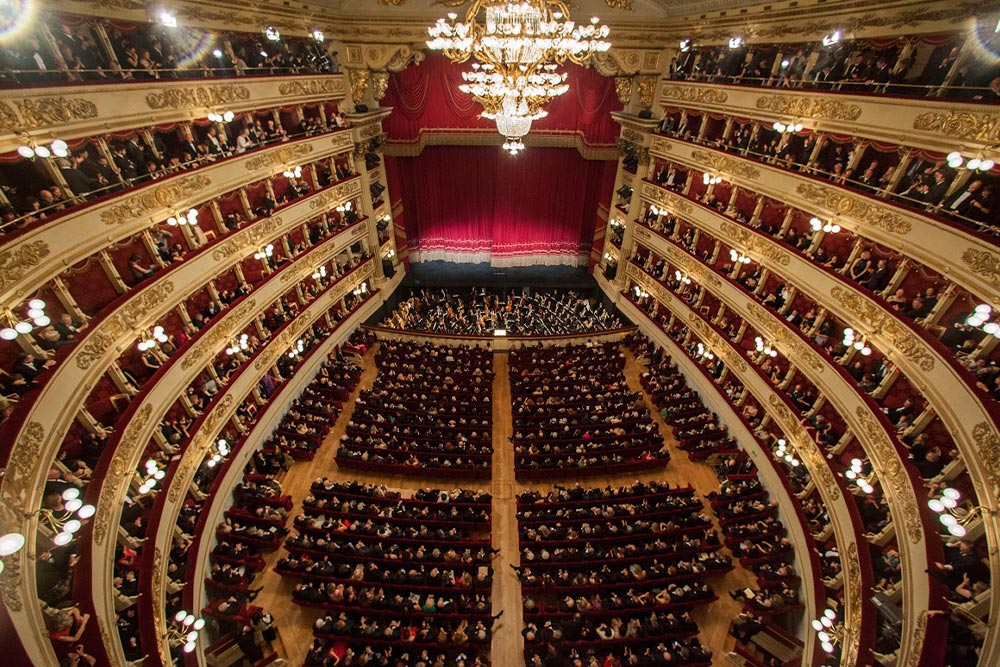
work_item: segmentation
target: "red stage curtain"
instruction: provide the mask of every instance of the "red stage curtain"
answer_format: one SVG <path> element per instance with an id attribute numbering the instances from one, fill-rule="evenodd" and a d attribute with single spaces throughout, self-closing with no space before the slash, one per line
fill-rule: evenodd
<path id="1" fill-rule="evenodd" d="M 421 63 L 390 75 L 388 90 L 380 105 L 394 109 L 383 125 L 391 142 L 413 143 L 419 139 L 420 131 L 455 133 L 469 129 L 494 130 L 495 124 L 491 121 L 479 118 L 482 108 L 471 96 L 460 92 L 457 87 L 463 83 L 461 73 L 470 69 L 469 63 L 455 65 L 442 55 L 432 53 Z M 621 110 L 622 106 L 615 93 L 613 79 L 603 77 L 595 70 L 569 64 L 565 66 L 571 90 L 547 104 L 548 117 L 535 122 L 532 131 L 540 133 L 578 133 L 587 145 L 611 146 L 620 133 L 617 124 L 610 116 L 610 112 Z"/>
<path id="2" fill-rule="evenodd" d="M 584 264 L 591 246 L 598 203 L 610 200 L 616 166 L 616 161 L 587 161 L 573 148 L 531 148 L 515 158 L 494 147 L 443 147 L 427 147 L 419 157 L 391 159 L 386 166 L 396 196 L 401 197 L 410 256 L 414 261 L 439 259 L 462 262 L 486 262 L 506 266 L 541 264 Z"/>

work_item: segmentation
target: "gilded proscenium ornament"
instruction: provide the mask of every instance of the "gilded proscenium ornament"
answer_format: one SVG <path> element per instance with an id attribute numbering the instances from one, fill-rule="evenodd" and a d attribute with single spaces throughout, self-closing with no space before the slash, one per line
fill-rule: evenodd
<path id="1" fill-rule="evenodd" d="M 212 183 L 211 179 L 205 175 L 197 174 L 179 178 L 164 184 L 128 197 L 122 201 L 111 206 L 105 211 L 101 213 L 102 220 L 108 225 L 120 225 L 175 205 L 181 200 L 191 197 L 208 188 Z"/>
<path id="2" fill-rule="evenodd" d="M 946 113 L 934 112 L 921 113 L 914 121 L 912 128 L 919 131 L 938 132 L 950 138 L 970 141 L 986 144 L 994 144 L 1000 141 L 1000 113 L 994 112 L 975 113 L 967 112 L 951 111 Z"/>
<path id="3" fill-rule="evenodd" d="M 642 198 L 655 204 L 661 209 L 665 209 L 671 211 L 678 211 L 684 213 L 689 213 L 693 210 L 691 202 L 687 199 L 654 185 L 650 183 L 643 183 L 641 193 Z"/>
<path id="4" fill-rule="evenodd" d="M 919 337 L 889 314 L 858 293 L 835 285 L 831 291 L 831 296 L 843 307 L 851 313 L 852 319 L 860 324 L 863 329 L 883 337 L 906 358 L 915 363 L 924 371 L 929 372 L 935 368 L 935 357 Z"/>
<path id="5" fill-rule="evenodd" d="M 97 326 L 85 339 L 79 352 L 74 355 L 76 366 L 82 370 L 87 370 L 94 363 L 108 353 L 121 338 L 131 332 L 136 332 L 148 325 L 149 314 L 166 301 L 175 288 L 174 283 L 165 279 L 150 286 Z"/>
<path id="6" fill-rule="evenodd" d="M 234 104 L 248 100 L 250 96 L 250 91 L 246 86 L 229 84 L 181 88 L 167 88 L 159 92 L 148 94 L 145 99 L 147 106 L 153 110 L 190 108 L 195 107 L 211 107 Z"/>
<path id="7" fill-rule="evenodd" d="M 730 243 L 745 252 L 751 252 L 757 256 L 766 258 L 773 262 L 782 266 L 788 266 L 791 260 L 790 254 L 774 244 L 765 240 L 750 230 L 738 224 L 723 222 L 720 227 L 722 233 Z"/>
<path id="8" fill-rule="evenodd" d="M 31 269 L 39 265 L 51 252 L 48 244 L 43 241 L 37 240 L 18 245 L 0 252 L 0 288 L 6 288 L 18 282 Z"/>
<path id="9" fill-rule="evenodd" d="M 838 188 L 808 183 L 802 183 L 797 186 L 797 192 L 813 204 L 823 207 L 838 215 L 855 219 L 862 223 L 874 226 L 897 235 L 906 235 L 911 231 L 912 225 L 900 215 L 879 203 L 868 201 L 864 198 L 847 193 Z"/>
<path id="10" fill-rule="evenodd" d="M 632 96 L 634 80 L 632 76 L 615 76 L 614 81 L 616 94 L 619 100 L 623 105 L 627 105 L 630 101 Z"/>
<path id="11" fill-rule="evenodd" d="M 380 101 L 384 98 L 388 88 L 389 80 L 389 72 L 373 72 L 371 82 L 372 96 L 376 101 Z"/>
<path id="12" fill-rule="evenodd" d="M 691 154 L 692 158 L 703 164 L 707 165 L 714 171 L 729 174 L 749 180 L 755 180 L 759 178 L 760 174 L 759 169 L 743 160 L 739 160 L 715 153 L 701 150 L 694 150 Z"/>
<path id="13" fill-rule="evenodd" d="M 292 145 L 290 146 L 283 146 L 272 152 L 266 152 L 252 158 L 245 162 L 245 168 L 250 171 L 254 171 L 262 169 L 288 165 L 293 162 L 305 158 L 315 150 L 314 146 L 310 143 Z"/>
<path id="14" fill-rule="evenodd" d="M 652 108 L 655 98 L 655 91 L 657 78 L 654 76 L 641 76 L 636 78 L 636 82 L 640 105 L 645 109 Z"/>
<path id="15" fill-rule="evenodd" d="M 765 95 L 757 98 L 755 103 L 758 110 L 773 112 L 780 115 L 802 118 L 843 121 L 856 121 L 862 114 L 862 109 L 859 105 L 846 103 L 835 99 L 804 96 L 774 95 Z"/>
<path id="16" fill-rule="evenodd" d="M 913 483 L 903 466 L 898 453 L 886 432 L 867 407 L 857 406 L 855 412 L 868 438 L 868 442 L 874 451 L 870 452 L 873 463 L 881 470 L 876 470 L 881 483 L 891 490 L 894 508 L 898 510 L 893 512 L 893 522 L 902 522 L 905 533 L 912 544 L 919 544 L 923 539 L 924 534 L 920 513 L 915 500 Z"/>
<path id="17" fill-rule="evenodd" d="M 699 88 L 683 86 L 669 85 L 665 85 L 662 89 L 662 98 L 669 100 L 710 104 L 721 104 L 726 102 L 728 98 L 727 92 L 708 87 Z"/>
<path id="18" fill-rule="evenodd" d="M 968 248 L 962 255 L 962 261 L 974 272 L 985 277 L 995 285 L 1000 285 L 1000 255 L 994 252 L 972 248 Z"/>
<path id="19" fill-rule="evenodd" d="M 14 102 L 16 111 L 4 102 L 0 102 L 0 130 L 13 131 L 33 130 L 45 127 L 65 125 L 73 121 L 93 119 L 98 116 L 97 106 L 89 100 L 78 98 L 68 98 L 61 96 L 42 96 L 40 97 L 27 97 Z"/>
<path id="20" fill-rule="evenodd" d="M 127 424 L 104 477 L 93 523 L 93 541 L 99 545 L 103 544 L 107 536 L 115 532 L 121 509 L 118 498 L 120 487 L 128 484 L 130 479 L 135 473 L 136 460 L 148 442 L 139 436 L 150 422 L 153 412 L 153 405 L 147 404 L 142 406 Z"/>
<path id="21" fill-rule="evenodd" d="M 347 69 L 351 89 L 351 93 L 354 104 L 361 104 L 367 97 L 368 90 L 370 79 L 370 72 L 366 69 Z"/>

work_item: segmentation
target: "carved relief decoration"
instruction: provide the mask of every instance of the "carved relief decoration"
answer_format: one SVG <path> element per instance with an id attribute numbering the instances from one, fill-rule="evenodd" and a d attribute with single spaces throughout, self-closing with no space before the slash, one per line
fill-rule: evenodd
<path id="1" fill-rule="evenodd" d="M 831 500 L 836 500 L 840 498 L 840 488 L 824 455 L 817 446 L 813 438 L 796 416 L 780 398 L 775 392 L 770 392 L 767 397 L 769 407 L 768 412 L 775 416 L 786 436 L 793 442 L 800 457 L 810 471 L 813 477 L 822 488 L 822 493 Z"/>
<path id="2" fill-rule="evenodd" d="M 938 132 L 950 138 L 970 141 L 979 143 L 992 144 L 1000 141 L 1000 113 L 978 113 L 951 111 L 946 113 L 934 112 L 929 112 L 921 114 L 914 120 L 913 129 L 921 131 Z"/>
<path id="3" fill-rule="evenodd" d="M 805 118 L 844 121 L 856 121 L 862 114 L 862 108 L 855 104 L 848 104 L 836 99 L 801 96 L 777 95 L 766 95 L 756 98 L 756 108 L 763 111 L 767 111 L 786 116 Z"/>
<path id="4" fill-rule="evenodd" d="M 280 95 L 287 96 L 305 96 L 328 95 L 336 95 L 344 92 L 344 87 L 342 77 L 333 78 L 313 79 L 305 81 L 292 81 L 279 84 L 278 90 Z"/>
<path id="5" fill-rule="evenodd" d="M 296 144 L 292 146 L 283 146 L 273 151 L 267 151 L 248 160 L 244 164 L 247 170 L 252 171 L 279 166 L 285 166 L 293 162 L 304 158 L 316 150 L 310 142 L 304 144 Z"/>
<path id="6" fill-rule="evenodd" d="M 369 82 L 369 71 L 365 69 L 348 69 L 347 72 L 349 76 L 351 91 L 352 101 L 356 104 L 362 103 L 367 97 Z"/>
<path id="7" fill-rule="evenodd" d="M 229 419 L 235 408 L 236 397 L 228 392 L 220 401 L 205 417 L 184 453 L 181 461 L 175 471 L 168 489 L 168 498 L 171 503 L 176 503 L 186 492 L 189 486 L 190 475 L 200 466 L 205 453 L 214 441 L 224 422 Z"/>
<path id="8" fill-rule="evenodd" d="M 615 88 L 618 99 L 623 105 L 627 105 L 630 102 L 633 90 L 633 78 L 629 76 L 616 76 L 614 79 Z"/>
<path id="9" fill-rule="evenodd" d="M 690 214 L 693 209 L 691 202 L 687 199 L 654 185 L 650 183 L 643 183 L 641 191 L 641 196 L 645 199 L 655 204 L 660 208 Z"/>
<path id="10" fill-rule="evenodd" d="M 266 241 L 271 239 L 284 225 L 282 217 L 271 217 L 251 227 L 236 233 L 213 249 L 212 258 L 217 261 L 237 256 L 241 257 L 248 254 Z"/>
<path id="11" fill-rule="evenodd" d="M 772 242 L 768 241 L 746 228 L 738 224 L 727 222 L 722 222 L 720 228 L 727 241 L 746 252 L 750 252 L 758 256 L 766 258 L 779 265 L 787 267 L 791 260 L 790 254 Z"/>
<path id="12" fill-rule="evenodd" d="M 669 141 L 661 137 L 654 136 L 651 141 L 651 151 L 655 152 L 664 153 L 670 152 L 672 150 L 672 146 Z"/>
<path id="13" fill-rule="evenodd" d="M 728 98 L 727 92 L 710 87 L 698 88 L 688 86 L 666 85 L 662 89 L 662 99 L 695 103 L 714 104 L 722 104 L 726 102 Z"/>
<path id="14" fill-rule="evenodd" d="M 987 479 L 991 486 L 986 493 L 979 492 L 980 499 L 990 498 L 995 500 L 1000 494 L 1000 437 L 994 427 L 984 421 L 974 426 L 972 430 L 972 436 L 982 464 L 984 466 Z M 991 508 L 996 506 L 996 501 L 984 500 L 984 504 Z"/>
<path id="15" fill-rule="evenodd" d="M 759 178 L 760 172 L 758 168 L 744 160 L 733 159 L 727 156 L 711 152 L 700 150 L 694 150 L 691 154 L 692 158 L 701 163 L 709 166 L 712 170 L 729 174 L 742 178 L 750 180 L 755 180 Z"/>
<path id="16" fill-rule="evenodd" d="M 98 116 L 97 106 L 89 100 L 78 98 L 68 98 L 61 96 L 40 96 L 38 97 L 27 97 L 14 101 L 16 112 L 8 103 L 0 102 L 0 130 L 11 131 L 24 131 L 53 126 L 61 126 L 75 121 L 92 119 Z"/>
<path id="17" fill-rule="evenodd" d="M 359 178 L 354 180 L 344 183 L 311 199 L 309 206 L 311 210 L 315 210 L 323 208 L 328 208 L 333 205 L 345 202 L 353 196 L 359 193 L 361 189 L 361 183 Z"/>
<path id="18" fill-rule="evenodd" d="M 74 356 L 77 367 L 82 370 L 87 370 L 96 361 L 109 353 L 114 353 L 114 347 L 122 337 L 131 334 L 137 334 L 140 329 L 147 325 L 150 317 L 174 290 L 173 282 L 166 279 L 155 283 L 143 291 L 104 321 L 88 336 L 78 352 Z"/>
<path id="19" fill-rule="evenodd" d="M 912 646 L 906 662 L 902 667 L 915 667 L 919 664 L 926 636 L 929 615 L 927 610 L 923 610 L 917 617 L 912 636 Z"/>
<path id="20" fill-rule="evenodd" d="M 923 370 L 929 372 L 935 367 L 935 357 L 925 344 L 919 337 L 889 314 L 857 293 L 839 286 L 834 286 L 831 291 L 832 297 L 850 312 L 854 319 L 862 325 L 863 329 L 885 339 L 904 356 Z"/>
<path id="21" fill-rule="evenodd" d="M 688 317 L 691 328 L 697 331 L 699 335 L 726 364 L 741 373 L 748 373 L 748 366 L 745 360 L 732 348 L 730 344 L 715 332 L 701 317 L 698 313 L 689 310 Z"/>
<path id="22" fill-rule="evenodd" d="M 183 370 L 187 370 L 204 362 L 204 357 L 222 350 L 230 339 L 238 334 L 244 318 L 256 309 L 257 303 L 255 299 L 250 299 L 229 310 L 220 322 L 213 326 L 207 334 L 199 338 L 192 348 L 185 353 L 180 365 Z"/>
<path id="23" fill-rule="evenodd" d="M 377 101 L 381 101 L 384 97 L 387 91 L 389 82 L 389 72 L 374 72 L 372 75 L 372 80 L 371 85 L 373 98 Z"/>
<path id="24" fill-rule="evenodd" d="M 826 367 L 821 357 L 808 345 L 784 326 L 778 323 L 778 319 L 768 311 L 754 302 L 748 301 L 744 304 L 744 308 L 754 320 L 754 326 L 774 344 L 781 349 L 787 357 L 795 359 L 797 365 L 807 364 L 811 370 L 817 373 L 823 373 Z"/>
<path id="25" fill-rule="evenodd" d="M 7 464 L 2 486 L 3 525 L 11 529 L 22 524 L 24 520 L 22 513 L 34 509 L 31 496 L 33 492 L 32 476 L 38 467 L 42 444 L 45 439 L 45 429 L 40 422 L 31 421 L 24 426 L 14 446 Z M 6 604 L 11 611 L 19 612 L 24 608 L 20 593 L 22 580 L 20 559 L 22 554 L 16 554 L 3 560 L 5 568 L 0 575 L 0 591 Z M 23 532 L 27 535 L 33 533 Z"/>
<path id="26" fill-rule="evenodd" d="M 881 205 L 833 188 L 810 183 L 802 183 L 797 186 L 797 192 L 810 202 L 828 209 L 839 215 L 855 219 L 862 223 L 875 226 L 897 235 L 907 235 L 912 227 L 911 223 L 898 214 Z"/>
<path id="27" fill-rule="evenodd" d="M 104 477 L 93 523 L 93 541 L 100 546 L 109 535 L 115 532 L 121 511 L 119 496 L 135 473 L 136 459 L 144 449 L 147 441 L 140 436 L 152 419 L 153 405 L 148 403 L 143 405 L 127 424 Z"/>
<path id="28" fill-rule="evenodd" d="M 847 549 L 847 558 L 845 562 L 844 584 L 845 588 L 845 603 L 846 615 L 843 628 L 847 631 L 843 642 L 841 667 L 853 667 L 857 664 L 858 646 L 860 640 L 861 622 L 863 602 L 862 581 L 862 575 L 859 562 L 859 555 L 857 543 L 852 540 Z"/>
<path id="29" fill-rule="evenodd" d="M 20 592 L 22 581 L 20 560 L 16 556 L 3 558 L 4 569 L 0 576 L 0 593 L 4 602 L 9 610 L 16 612 L 22 611 L 24 607 Z"/>
<path id="30" fill-rule="evenodd" d="M 0 252 L 0 288 L 8 288 L 21 279 L 31 269 L 39 265 L 50 253 L 50 247 L 46 242 L 37 240 L 28 242 L 22 245 L 18 245 Z"/>
<path id="31" fill-rule="evenodd" d="M 902 525 L 905 533 L 912 544 L 919 544 L 923 539 L 924 533 L 919 509 L 916 504 L 912 481 L 904 468 L 897 451 L 883 427 L 866 407 L 857 406 L 855 411 L 862 428 L 867 436 L 869 445 L 874 451 L 869 452 L 874 464 L 882 469 L 877 471 L 880 482 L 891 490 L 893 520 L 897 526 Z"/>
<path id="32" fill-rule="evenodd" d="M 111 647 L 119 647 L 121 642 L 120 637 L 116 632 L 113 639 L 107 625 L 102 616 L 98 615 L 97 622 L 104 647 L 108 647 L 107 654 L 110 659 L 112 667 L 118 667 L 122 664 L 118 656 L 119 651 Z"/>
<path id="33" fill-rule="evenodd" d="M 210 107 L 235 104 L 250 99 L 250 91 L 246 86 L 229 84 L 181 88 L 167 88 L 159 92 L 147 94 L 145 101 L 148 107 L 153 110 Z"/>
<path id="34" fill-rule="evenodd" d="M 114 204 L 100 214 L 106 225 L 118 225 L 130 222 L 137 218 L 161 211 L 167 207 L 180 206 L 180 202 L 185 198 L 191 197 L 208 188 L 212 182 L 210 178 L 201 174 L 197 174 L 174 179 L 169 182 L 128 197 L 122 201 Z"/>
<path id="35" fill-rule="evenodd" d="M 708 284 L 717 288 L 721 286 L 721 278 L 713 271 L 707 268 L 700 262 L 684 251 L 671 244 L 666 244 L 664 248 L 667 259 L 678 267 L 685 273 L 703 284 Z"/>
<path id="36" fill-rule="evenodd" d="M 605 0 L 608 7 L 612 9 L 616 9 L 626 11 L 633 11 L 632 0 Z"/>
<path id="37" fill-rule="evenodd" d="M 641 106 L 646 109 L 650 109 L 653 105 L 655 98 L 655 93 L 657 77 L 653 76 L 642 76 L 636 78 L 636 83 L 638 91 L 639 101 Z"/>
<path id="38" fill-rule="evenodd" d="M 1000 285 L 1000 257 L 997 253 L 973 248 L 969 248 L 962 255 L 962 261 L 975 273 L 983 276 L 995 285 Z"/>

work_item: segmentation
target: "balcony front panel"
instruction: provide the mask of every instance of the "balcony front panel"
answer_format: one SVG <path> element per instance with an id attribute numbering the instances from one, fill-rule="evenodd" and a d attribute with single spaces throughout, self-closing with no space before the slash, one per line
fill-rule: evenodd
<path id="1" fill-rule="evenodd" d="M 217 163 L 136 189 L 31 229 L 0 247 L 0 303 L 13 303 L 76 263 L 123 239 L 131 237 L 176 213 L 281 171 L 285 168 L 330 157 L 354 149 L 350 129 L 282 144 Z M 356 177 L 323 193 L 326 197 L 343 198 L 342 192 L 348 188 L 356 195 L 362 189 Z M 276 213 L 283 217 L 290 206 Z"/>
<path id="2" fill-rule="evenodd" d="M 0 91 L 0 153 L 12 152 L 25 143 L 24 134 L 42 143 L 57 138 L 68 140 L 149 126 L 152 122 L 163 124 L 203 118 L 211 112 L 231 111 L 235 113 L 257 109 L 342 99 L 346 96 L 344 76 L 339 74 L 245 77 L 227 79 L 201 79 L 153 80 L 138 82 L 120 82 L 113 85 L 67 85 L 28 88 L 22 87 Z"/>
<path id="3" fill-rule="evenodd" d="M 867 195 L 814 178 L 761 163 L 718 150 L 663 136 L 654 136 L 651 145 L 651 154 L 696 170 L 718 174 L 729 182 L 826 219 L 834 219 L 844 228 L 914 259 L 987 301 L 1000 302 L 1000 250 L 996 245 L 969 232 L 909 209 L 893 205 L 888 201 Z"/>
<path id="4" fill-rule="evenodd" d="M 861 95 L 827 91 L 730 85 L 671 80 L 662 82 L 658 91 L 661 105 L 691 108 L 717 114 L 722 113 L 769 122 L 796 120 L 813 129 L 948 153 L 960 147 L 974 153 L 1000 141 L 1000 112 L 995 105 L 973 104 L 935 98 L 913 98 L 882 95 Z"/>

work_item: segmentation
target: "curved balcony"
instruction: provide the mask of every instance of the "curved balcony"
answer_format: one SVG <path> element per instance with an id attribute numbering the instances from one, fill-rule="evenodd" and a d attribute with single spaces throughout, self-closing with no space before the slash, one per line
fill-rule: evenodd
<path id="1" fill-rule="evenodd" d="M 188 208 L 277 172 L 289 165 L 331 157 L 354 148 L 351 129 L 285 143 L 212 164 L 193 171 L 157 181 L 106 199 L 25 231 L 0 247 L 0 302 L 13 303 L 39 285 L 51 280 L 62 271 L 113 243 L 134 235 L 180 210 Z M 336 187 L 358 193 L 362 190 L 358 179 L 351 179 Z"/>
<path id="2" fill-rule="evenodd" d="M 720 174 L 731 183 L 827 219 L 833 219 L 856 235 L 894 249 L 903 255 L 912 258 L 987 301 L 1000 301 L 1000 250 L 988 238 L 935 218 L 818 178 L 778 168 L 716 149 L 656 134 L 651 140 L 650 151 L 652 155 L 701 171 Z"/>
<path id="3" fill-rule="evenodd" d="M 663 208 L 668 208 L 680 217 L 716 238 L 725 239 L 733 247 L 757 259 L 762 266 L 786 279 L 825 308 L 845 321 L 855 323 L 909 377 L 911 382 L 930 403 L 955 441 L 977 489 L 982 489 L 978 497 L 987 512 L 997 511 L 997 491 L 1000 487 L 1000 436 L 997 429 L 997 407 L 975 388 L 967 371 L 959 366 L 941 343 L 922 330 L 913 328 L 875 298 L 824 267 L 819 267 L 781 246 L 767 236 L 738 224 L 706 206 L 679 196 L 648 182 L 643 182 L 639 196 Z M 1000 571 L 1000 555 L 994 547 L 1000 538 L 997 527 L 985 521 L 988 542 L 991 546 L 990 565 L 992 571 Z M 1000 641 L 992 632 L 984 651 Z M 995 612 L 1000 600 L 994 600 L 991 615 Z"/>
<path id="4" fill-rule="evenodd" d="M 3 498 L 17 507 L 38 507 L 47 466 L 37 466 L 37 461 L 51 462 L 58 453 L 62 438 L 96 380 L 92 372 L 94 367 L 107 368 L 139 332 L 151 326 L 185 298 L 189 291 L 177 286 L 198 286 L 254 252 L 264 238 L 276 238 L 299 225 L 330 201 L 331 190 L 304 199 L 285 209 L 286 215 L 271 218 L 203 247 L 198 254 L 134 293 L 89 328 L 86 335 L 52 373 L 18 424 L 11 420 L 7 426 L 8 432 L 23 431 L 15 439 L 8 463 L 22 474 L 8 478 L 2 488 Z M 222 322 L 238 316 L 242 321 L 255 314 L 253 306 L 267 287 L 284 292 L 318 265 L 360 239 L 367 230 L 365 221 L 360 221 L 353 226 L 311 248 L 306 254 L 280 271 L 280 279 L 268 280 L 261 289 L 246 297 L 223 317 Z M 126 477 L 135 466 L 123 467 L 125 454 L 140 452 L 145 441 L 128 440 L 130 446 L 116 452 L 104 481 Z M 99 511 L 94 520 L 94 531 L 101 537 L 114 530 L 109 506 L 96 503 Z M 24 599 L 31 599 L 34 589 L 34 570 L 26 560 L 18 586 Z M 37 608 L 30 608 L 15 616 L 15 626 L 34 621 L 41 627 Z M 210 337 L 199 335 L 190 344 L 201 358 L 216 351 L 210 344 L 195 344 Z M 20 518 L 22 534 L 34 535 L 34 528 L 30 521 Z M 205 334 L 222 331 L 214 326 L 203 330 Z M 343 185 L 358 184 L 355 179 Z"/>
<path id="5" fill-rule="evenodd" d="M 862 95 L 845 92 L 817 91 L 799 88 L 771 88 L 674 80 L 665 80 L 659 86 L 659 104 L 691 108 L 713 113 L 723 113 L 767 122 L 786 121 L 790 118 L 802 120 L 814 129 L 896 143 L 905 138 L 906 145 L 948 153 L 960 146 L 974 154 L 999 140 L 1000 114 L 995 105 L 981 104 L 926 97 L 897 97 L 885 95 Z"/>
<path id="6" fill-rule="evenodd" d="M 118 81 L 113 85 L 64 85 L 0 90 L 0 153 L 13 152 L 29 138 L 42 142 L 56 138 L 67 140 L 130 129 L 147 125 L 153 116 L 161 124 L 204 118 L 210 112 L 231 111 L 235 113 L 266 107 L 278 107 L 289 104 L 341 99 L 346 96 L 345 78 L 340 74 L 282 76 L 166 80 Z"/>
<path id="7" fill-rule="evenodd" d="M 940 543 L 927 540 L 924 536 L 935 533 L 934 523 L 926 506 L 921 482 L 910 470 L 904 469 L 900 460 L 906 457 L 888 421 L 872 399 L 859 393 L 844 369 L 819 353 L 800 331 L 751 300 L 739 289 L 724 279 L 708 280 L 714 271 L 664 240 L 673 251 L 666 255 L 675 266 L 681 266 L 724 304 L 767 335 L 787 358 L 796 360 L 796 368 L 815 385 L 835 408 L 862 445 L 890 499 L 890 511 L 901 538 L 899 542 L 904 558 L 903 576 L 905 609 L 904 619 L 924 615 L 940 595 L 932 595 L 921 575 L 928 563 L 941 562 L 943 551 Z M 673 313 L 682 319 L 727 362 L 727 366 L 756 397 L 763 407 L 782 427 L 799 450 L 801 459 L 808 465 L 828 507 L 837 508 L 837 492 L 849 493 L 842 487 L 842 474 L 833 474 L 825 456 L 802 426 L 797 410 L 786 397 L 778 393 L 747 358 L 744 352 L 647 272 L 630 262 L 625 275 L 644 285 L 653 284 L 661 289 L 648 290 Z M 856 603 L 864 597 L 849 576 L 845 578 L 849 610 L 852 596 Z M 912 623 L 904 626 L 902 647 L 911 647 L 916 639 Z M 899 659 L 904 661 L 908 649 L 922 653 L 923 645 L 903 650 Z M 852 528 L 854 540 L 865 531 L 856 523 Z M 844 507 L 832 512 L 835 517 L 851 516 Z M 839 543 L 843 545 L 841 527 L 836 525 Z M 908 497 L 917 497 L 912 505 Z M 908 559 L 916 555 L 916 564 Z"/>

